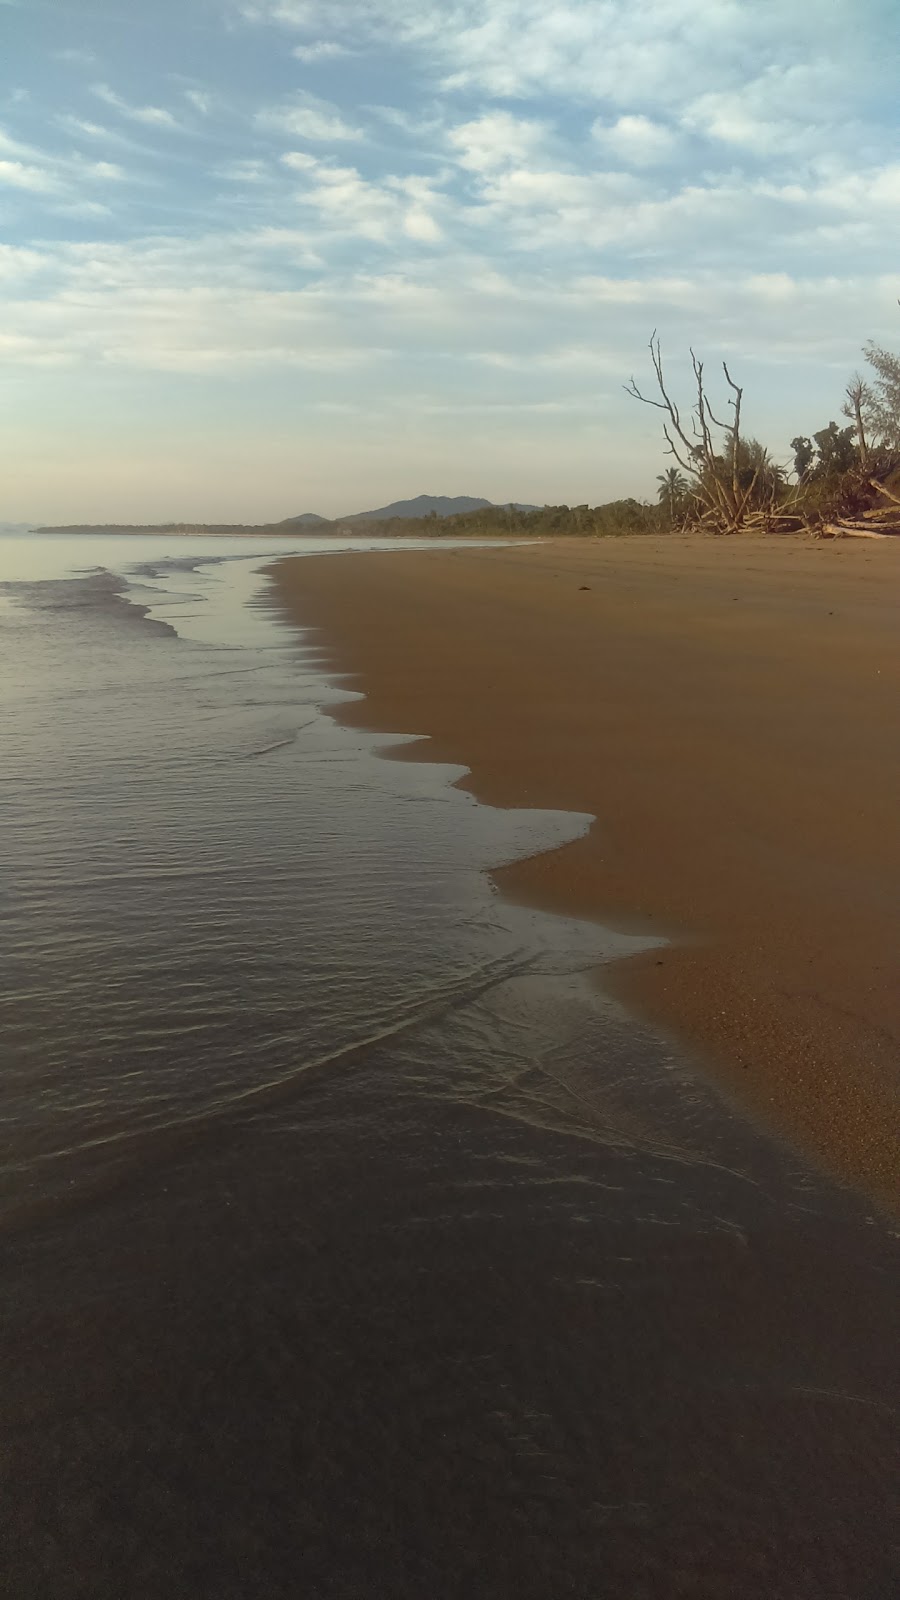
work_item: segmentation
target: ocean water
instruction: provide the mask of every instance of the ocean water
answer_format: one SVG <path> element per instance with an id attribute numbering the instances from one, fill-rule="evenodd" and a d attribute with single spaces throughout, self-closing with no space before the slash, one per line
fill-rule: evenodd
<path id="1" fill-rule="evenodd" d="M 384 758 L 411 729 L 375 736 L 339 726 L 327 713 L 350 692 L 307 638 L 280 621 L 265 568 L 286 552 L 321 552 L 329 542 L 45 537 L 0 540 L 0 1045 L 3 1487 L 7 1533 L 4 1593 L 26 1596 L 825 1596 L 872 1597 L 900 1593 L 890 1482 L 897 1458 L 896 1235 L 886 1222 L 743 1123 L 691 1061 L 604 996 L 597 972 L 642 941 L 505 904 L 490 885 L 489 868 L 580 835 L 590 817 L 485 808 L 452 785 L 460 770 Z"/>

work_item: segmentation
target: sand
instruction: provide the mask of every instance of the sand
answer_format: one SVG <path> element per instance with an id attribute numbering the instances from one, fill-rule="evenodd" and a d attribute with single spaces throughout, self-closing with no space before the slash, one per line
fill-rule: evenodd
<path id="1" fill-rule="evenodd" d="M 897 972 L 900 947 L 900 543 L 657 537 L 288 560 L 274 569 L 281 599 L 293 619 L 314 628 L 328 658 L 367 699 L 341 709 L 342 721 L 392 732 L 431 735 L 404 757 L 465 763 L 472 791 L 491 804 L 578 810 L 597 817 L 586 839 L 496 873 L 505 894 L 546 908 L 669 936 L 671 944 L 602 975 L 627 1004 L 685 1042 L 731 1100 L 825 1168 L 891 1206 L 900 1205 L 900 985 Z"/>

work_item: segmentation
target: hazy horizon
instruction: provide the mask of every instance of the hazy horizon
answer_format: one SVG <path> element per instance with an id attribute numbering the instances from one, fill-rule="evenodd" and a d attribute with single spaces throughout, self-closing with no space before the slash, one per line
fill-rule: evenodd
<path id="1" fill-rule="evenodd" d="M 37 522 L 273 522 L 309 509 L 330 518 L 430 491 L 545 504 L 653 495 L 664 459 L 655 415 L 627 400 L 621 385 L 647 371 L 646 340 L 657 325 L 673 379 L 685 377 L 689 343 L 715 368 L 724 356 L 745 386 L 746 427 L 786 461 L 791 437 L 839 418 L 842 392 L 868 338 L 900 348 L 895 80 L 899 47 L 887 0 L 836 0 L 813 19 L 799 0 L 700 0 L 693 6 L 571 0 L 343 0 L 165 0 L 140 12 L 128 1 L 0 0 L 0 275 L 5 293 L 0 358 L 4 472 L 0 520 Z"/>
<path id="2" fill-rule="evenodd" d="M 362 506 L 351 508 L 346 507 L 331 519 L 323 517 L 325 521 L 334 520 L 339 521 L 388 509 L 396 505 L 404 506 L 419 500 L 453 500 L 470 501 L 478 499 L 486 500 L 486 497 L 470 496 L 455 493 L 448 495 L 418 491 L 393 502 L 389 502 L 384 506 Z M 32 519 L 23 519 L 16 522 L 0 520 L 0 534 L 18 530 L 30 531 L 48 525 Z M 323 515 L 311 507 L 306 507 L 301 511 L 290 512 L 281 517 L 271 518 L 271 526 L 276 527 L 282 522 L 289 522 L 308 515 Z M 130 525 L 120 518 L 109 520 L 105 525 L 111 528 L 126 527 Z M 499 509 L 516 502 L 490 503 Z M 170 522 L 186 522 L 185 518 L 172 518 Z M 82 526 L 102 526 L 101 524 L 84 522 Z M 195 525 L 202 526 L 198 518 Z M 248 521 L 245 526 L 255 525 Z M 164 522 L 155 526 L 166 526 Z"/>

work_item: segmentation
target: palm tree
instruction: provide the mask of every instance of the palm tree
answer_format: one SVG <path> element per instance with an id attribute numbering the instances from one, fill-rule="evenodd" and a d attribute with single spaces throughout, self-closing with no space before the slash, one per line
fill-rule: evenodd
<path id="1" fill-rule="evenodd" d="M 674 520 L 677 513 L 682 507 L 689 488 L 688 481 L 682 472 L 676 466 L 666 470 L 664 474 L 658 475 L 657 480 L 659 485 L 658 496 L 659 503 L 666 505 L 671 519 Z"/>

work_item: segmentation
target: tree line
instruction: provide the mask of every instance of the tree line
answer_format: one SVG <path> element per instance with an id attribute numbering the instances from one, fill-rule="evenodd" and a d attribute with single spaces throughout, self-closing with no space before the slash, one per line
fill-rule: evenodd
<path id="1" fill-rule="evenodd" d="M 764 444 L 743 432 L 743 389 L 724 362 L 719 397 L 713 398 L 703 362 L 690 351 L 690 397 L 680 403 L 669 380 L 656 331 L 648 342 L 653 384 L 648 393 L 632 378 L 625 390 L 632 398 L 659 411 L 664 447 L 673 464 L 658 475 L 656 503 L 627 497 L 593 507 L 560 505 L 525 511 L 512 507 L 490 507 L 449 518 L 400 519 L 379 523 L 379 531 L 390 536 L 455 535 L 466 537 L 593 536 L 689 531 L 731 534 L 744 531 L 783 532 L 809 531 L 814 534 L 900 532 L 900 357 L 872 342 L 865 346 L 866 374 L 855 373 L 846 385 L 841 406 L 842 424 L 832 419 L 810 435 L 796 435 L 790 442 L 790 455 L 779 460 Z"/>
<path id="2" fill-rule="evenodd" d="M 667 378 L 659 339 L 655 331 L 648 344 L 655 386 L 648 394 L 632 378 L 625 391 L 636 400 L 659 411 L 666 452 L 675 463 L 658 477 L 658 500 L 669 526 L 728 534 L 744 531 L 878 532 L 889 524 L 900 530 L 900 357 L 871 342 L 865 347 L 868 375 L 854 374 L 845 387 L 841 410 L 846 426 L 832 420 L 811 435 L 798 435 L 790 441 L 791 459 L 779 462 L 761 442 L 742 432 L 743 391 L 723 361 L 724 399 L 712 401 L 702 361 L 691 351 L 692 389 L 688 408 L 680 407 Z"/>
<path id="3" fill-rule="evenodd" d="M 533 510 L 522 510 L 513 506 L 492 506 L 448 517 L 401 518 L 382 520 L 368 525 L 366 530 L 390 537 L 451 537 L 516 538 L 638 534 L 664 531 L 665 519 L 658 504 L 648 504 L 632 497 L 592 507 L 587 504 L 571 507 L 567 505 L 549 505 Z"/>

